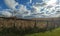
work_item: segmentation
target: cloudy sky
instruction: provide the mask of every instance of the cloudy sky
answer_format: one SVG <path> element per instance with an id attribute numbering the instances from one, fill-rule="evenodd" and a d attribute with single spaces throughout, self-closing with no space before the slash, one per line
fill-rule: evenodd
<path id="1" fill-rule="evenodd" d="M 19 2 L 17 3 L 25 5 L 27 6 L 29 2 L 32 3 L 28 5 L 31 5 L 34 1 L 34 3 L 38 2 L 42 2 L 42 0 L 31 0 L 33 1 L 27 0 L 15 0 L 15 2 Z M 0 0 L 0 9 L 4 10 L 2 9 L 8 9 L 9 8 L 6 4 L 7 2 L 6 1 L 10 2 L 9 1 L 11 0 Z M 14 2 L 14 0 L 11 1 Z M 6 3 L 5 4 L 5 2 L 6 2 Z"/>
<path id="2" fill-rule="evenodd" d="M 60 15 L 59 16 L 60 13 L 59 14 L 56 12 L 60 12 L 59 10 L 60 10 L 60 5 L 59 0 L 0 0 L 0 16 L 2 16 L 9 17 L 14 16 L 22 18 L 40 18 L 44 17 L 42 18 L 53 17 L 59 17 Z"/>

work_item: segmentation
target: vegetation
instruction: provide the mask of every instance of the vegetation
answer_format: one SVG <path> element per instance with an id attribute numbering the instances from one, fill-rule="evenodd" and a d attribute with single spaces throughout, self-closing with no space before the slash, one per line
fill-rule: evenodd
<path id="1" fill-rule="evenodd" d="M 0 36 L 60 36 L 59 32 L 60 34 L 60 28 L 57 27 L 60 27 L 60 20 L 55 19 L 57 20 L 47 20 L 47 21 L 43 19 L 44 20 L 37 20 L 39 21 L 33 20 L 35 21 L 31 20 L 26 20 L 20 19 L 8 18 L 0 18 Z M 55 29 L 56 28 L 58 29 Z"/>
<path id="2" fill-rule="evenodd" d="M 60 28 L 56 28 L 58 29 L 55 29 L 51 31 L 47 31 L 43 33 L 43 32 L 31 34 L 27 34 L 24 36 L 60 36 Z"/>
<path id="3" fill-rule="evenodd" d="M 12 28 L 12 31 L 11 29 L 7 29 L 5 28 L 4 30 L 0 31 L 0 36 L 60 36 L 60 28 L 57 28 L 51 31 L 42 32 L 38 32 L 28 33 L 24 33 L 25 32 L 24 31 L 19 32 L 21 31 L 16 31 L 18 30 Z M 22 32 L 23 32 L 23 33 L 20 33 Z"/>

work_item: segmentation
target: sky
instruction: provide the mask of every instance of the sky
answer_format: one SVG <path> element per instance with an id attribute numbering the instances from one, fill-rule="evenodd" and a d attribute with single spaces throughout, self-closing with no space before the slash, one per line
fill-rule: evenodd
<path id="1" fill-rule="evenodd" d="M 9 6 L 5 5 L 4 0 L 0 0 L 0 10 L 7 9 L 8 7 Z"/>
<path id="2" fill-rule="evenodd" d="M 24 18 L 46 18 L 50 17 L 48 18 L 53 17 L 59 17 L 60 15 L 59 16 L 60 13 L 58 15 L 57 11 L 59 11 L 60 12 L 59 9 L 60 11 L 60 5 L 59 0 L 0 0 L 0 16 L 10 17 L 13 16 Z M 14 13 L 14 11 L 15 11 L 15 12 Z"/>
<path id="3" fill-rule="evenodd" d="M 0 9 L 3 9 L 1 10 L 5 9 L 9 9 L 10 8 L 6 5 L 4 0 L 0 0 Z M 30 0 L 14 0 L 20 4 L 26 5 L 27 7 L 27 2 L 30 2 Z M 35 1 L 39 2 L 42 2 L 42 0 L 37 0 L 32 0 L 32 3 L 30 5 L 34 2 L 35 3 L 37 2 Z"/>

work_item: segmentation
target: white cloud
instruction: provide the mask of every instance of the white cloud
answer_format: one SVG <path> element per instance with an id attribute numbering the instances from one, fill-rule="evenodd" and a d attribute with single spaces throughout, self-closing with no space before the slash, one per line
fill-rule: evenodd
<path id="1" fill-rule="evenodd" d="M 6 17 L 11 17 L 13 15 L 11 13 L 6 11 L 7 12 L 2 12 L 2 15 Z"/>
<path id="2" fill-rule="evenodd" d="M 0 11 L 1 12 L 0 15 L 3 17 L 11 17 L 12 16 L 12 12 L 11 14 L 8 10 L 2 10 L 4 11 Z"/>
<path id="3" fill-rule="evenodd" d="M 32 3 L 32 0 L 30 0 L 30 3 Z"/>
<path id="4" fill-rule="evenodd" d="M 59 12 L 56 12 L 57 9 L 55 7 L 58 7 L 59 8 L 60 6 L 58 5 L 58 6 L 56 6 L 57 4 L 56 3 L 57 3 L 57 0 L 47 0 L 48 1 L 44 0 L 44 3 L 46 3 L 46 5 L 43 4 L 45 6 L 41 6 L 38 2 L 38 5 L 35 4 L 35 5 L 33 5 L 34 11 L 33 12 L 35 12 L 35 13 L 44 13 L 40 15 L 44 15 L 46 17 L 47 16 L 47 17 L 50 16 L 50 17 L 57 17 L 60 16 L 59 14 L 55 14 Z M 45 9 L 43 11 L 40 10 Z M 46 1 L 46 2 L 45 1 Z M 59 7 L 58 7 L 59 6 Z M 38 15 L 38 14 L 37 15 Z M 41 17 L 40 17 L 41 18 Z"/>
<path id="5" fill-rule="evenodd" d="M 40 6 L 35 6 L 35 5 L 31 7 L 33 8 L 32 12 L 33 14 L 33 12 L 37 14 L 37 13 L 41 13 L 40 10 L 40 8 L 43 8 Z"/>
<path id="6" fill-rule="evenodd" d="M 15 9 L 15 6 L 19 4 L 14 0 L 5 0 L 6 6 L 7 4 L 10 8 Z"/>
<path id="7" fill-rule="evenodd" d="M 32 10 L 29 10 L 27 9 L 27 6 L 21 4 L 19 4 L 17 2 L 15 2 L 15 0 L 5 0 L 5 2 L 11 8 L 13 9 L 13 12 L 12 13 L 15 13 L 12 15 L 8 10 L 6 11 L 5 12 L 3 11 L 2 15 L 7 16 L 7 17 L 13 16 L 13 15 L 16 16 L 17 15 L 19 16 L 19 15 L 22 16 L 23 18 L 27 16 L 33 16 L 33 17 L 37 17 L 37 18 L 40 17 L 41 19 L 42 15 L 43 15 L 43 18 L 44 18 L 44 15 L 45 17 L 57 17 L 60 16 L 59 14 L 55 14 L 58 13 L 55 11 L 56 9 L 55 10 L 56 0 L 43 0 L 43 3 L 41 4 L 39 3 L 34 4 L 31 6 Z M 18 5 L 19 6 L 18 9 L 15 8 L 16 5 Z M 30 0 L 30 3 L 32 2 L 32 0 Z M 14 12 L 14 8 L 16 12 Z M 41 11 L 43 9 L 43 11 Z M 35 13 L 36 15 L 34 15 Z M 59 6 L 58 9 L 60 6 Z M 40 13 L 38 14 L 38 13 Z M 42 6 L 41 6 L 42 5 Z M 57 6 L 56 6 L 57 7 Z M 33 15 L 34 15 L 34 16 Z"/>
<path id="8" fill-rule="evenodd" d="M 56 1 L 58 0 L 49 0 L 47 3 L 46 1 L 47 6 L 51 5 L 49 6 L 55 6 L 56 5 Z"/>
<path id="9" fill-rule="evenodd" d="M 27 9 L 26 6 L 17 3 L 17 2 L 15 2 L 15 0 L 5 0 L 5 2 L 11 8 L 13 9 L 13 12 L 12 13 L 13 13 L 13 16 L 19 15 L 19 14 L 23 16 L 27 16 L 30 15 L 30 10 Z M 19 6 L 19 9 L 16 9 L 15 6 L 17 6 L 17 5 Z M 5 13 L 7 13 L 7 12 L 2 13 L 5 15 Z M 16 11 L 15 13 L 14 11 Z M 17 11 L 16 10 L 17 10 Z M 9 12 L 8 12 L 9 13 Z M 25 14 L 24 14 L 25 13 Z"/>
<path id="10" fill-rule="evenodd" d="M 24 16 L 28 16 L 32 13 L 29 12 L 32 12 L 25 7 L 27 6 L 22 5 L 18 5 L 20 6 L 16 14 L 16 15 L 20 15 L 19 14 L 23 16 L 24 18 Z"/>

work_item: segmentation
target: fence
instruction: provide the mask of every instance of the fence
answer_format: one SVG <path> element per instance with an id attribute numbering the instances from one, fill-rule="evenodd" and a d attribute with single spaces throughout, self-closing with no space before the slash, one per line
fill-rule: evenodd
<path id="1" fill-rule="evenodd" d="M 37 31 L 35 30 L 39 31 L 44 30 L 42 31 L 47 30 L 51 30 L 55 28 L 60 27 L 60 19 L 59 18 L 57 19 L 52 19 L 48 20 L 50 19 L 46 20 L 39 20 L 33 19 L 35 20 L 31 19 L 33 20 L 29 19 L 22 19 L 10 18 L 0 18 L 0 30 L 3 30 L 3 28 L 17 28 L 19 30 L 24 29 L 22 30 L 31 29 L 29 30 L 33 29 L 31 30 L 35 29 L 33 30 Z"/>

